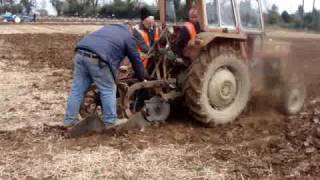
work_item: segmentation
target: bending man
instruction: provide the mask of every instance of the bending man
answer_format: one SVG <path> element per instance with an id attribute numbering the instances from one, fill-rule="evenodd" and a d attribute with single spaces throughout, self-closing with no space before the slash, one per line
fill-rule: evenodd
<path id="1" fill-rule="evenodd" d="M 107 127 L 121 122 L 117 120 L 116 83 L 116 75 L 122 61 L 126 55 L 129 59 L 135 72 L 136 76 L 140 81 L 144 81 L 144 68 L 136 48 L 136 44 L 132 32 L 131 27 L 127 25 L 108 25 L 97 31 L 90 34 L 82 39 L 76 47 L 76 53 L 74 65 L 74 78 L 71 93 L 68 99 L 67 108 L 64 121 L 65 126 L 69 127 L 75 124 L 79 112 L 80 106 L 84 99 L 85 93 L 92 83 L 95 83 L 100 92 L 100 96 L 102 104 L 103 114 L 103 121 Z"/>

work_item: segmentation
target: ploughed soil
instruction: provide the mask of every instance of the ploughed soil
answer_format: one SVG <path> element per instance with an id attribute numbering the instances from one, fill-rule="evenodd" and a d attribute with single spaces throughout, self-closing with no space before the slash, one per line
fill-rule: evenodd
<path id="1" fill-rule="evenodd" d="M 302 113 L 296 116 L 287 117 L 280 113 L 275 105 L 267 101 L 273 97 L 261 98 L 253 97 L 246 111 L 232 124 L 210 128 L 194 121 L 188 114 L 185 108 L 176 107 L 167 123 L 148 128 L 144 132 L 134 131 L 116 133 L 96 134 L 76 139 L 66 139 L 63 135 L 65 130 L 61 127 L 66 99 L 71 85 L 74 48 L 81 36 L 76 34 L 13 34 L 9 35 L 0 35 L 0 70 L 1 90 L 0 97 L 1 101 L 0 110 L 2 114 L 0 118 L 0 179 L 106 179 L 263 179 L 318 179 L 320 172 L 320 68 L 320 42 L 316 37 L 307 39 L 286 37 L 285 40 L 292 42 L 292 60 L 297 62 L 308 84 L 308 96 L 306 104 Z"/>

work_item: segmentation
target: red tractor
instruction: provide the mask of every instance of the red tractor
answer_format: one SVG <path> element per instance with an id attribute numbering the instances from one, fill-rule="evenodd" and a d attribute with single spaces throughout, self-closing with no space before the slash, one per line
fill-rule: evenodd
<path id="1" fill-rule="evenodd" d="M 179 1 L 169 0 L 159 0 L 160 20 L 162 27 L 161 40 L 147 56 L 152 56 L 152 66 L 147 70 L 149 79 L 147 82 L 138 82 L 130 77 L 130 71 L 121 75 L 118 85 L 118 106 L 119 116 L 131 117 L 138 112 L 143 112 L 145 119 L 149 121 L 165 121 L 169 115 L 171 102 L 178 100 L 190 110 L 190 114 L 197 120 L 209 124 L 225 124 L 233 121 L 240 115 L 247 105 L 253 91 L 264 88 L 269 92 L 276 92 L 283 111 L 288 114 L 296 114 L 302 109 L 306 95 L 306 89 L 296 73 L 289 71 L 290 55 L 290 44 L 285 42 L 279 42 L 268 39 L 265 35 L 261 5 L 260 0 L 183 0 Z M 187 47 L 188 56 L 192 60 L 190 64 L 184 66 L 179 63 L 175 50 L 175 42 L 190 7 L 197 7 L 199 14 L 199 22 L 204 32 L 199 33 L 191 46 Z M 90 112 L 99 110 L 99 92 L 93 87 L 88 93 L 80 113 L 84 118 Z M 143 106 L 137 107 L 137 102 L 142 102 Z M 143 97 L 139 94 L 148 94 Z"/>

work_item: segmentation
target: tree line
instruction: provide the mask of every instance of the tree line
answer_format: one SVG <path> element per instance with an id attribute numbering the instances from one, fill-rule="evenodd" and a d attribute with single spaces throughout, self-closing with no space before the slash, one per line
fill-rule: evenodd
<path id="1" fill-rule="evenodd" d="M 50 2 L 56 11 L 58 16 L 66 16 L 89 17 L 103 17 L 126 18 L 139 18 L 139 8 L 142 6 L 149 6 L 149 8 L 154 10 L 155 15 L 158 13 L 155 6 L 151 6 L 144 3 L 140 0 L 87 0 L 50 0 Z M 23 13 L 28 15 L 31 13 L 32 9 L 36 7 L 36 0 L 0 0 L 0 15 L 6 12 L 10 12 L 14 14 L 19 14 Z"/>
<path id="2" fill-rule="evenodd" d="M 305 29 L 309 30 L 320 31 L 320 11 L 315 8 L 315 6 L 313 6 L 313 10 L 310 12 L 305 12 L 304 9 L 304 2 L 303 0 L 303 4 L 298 7 L 295 13 L 291 13 L 291 14 L 286 11 L 281 12 L 280 14 L 279 9 L 274 3 L 271 8 L 265 15 L 266 19 L 265 17 L 266 24 L 272 25 L 276 25 L 289 28 L 300 29 Z"/>
<path id="3" fill-rule="evenodd" d="M 36 3 L 36 0 L 0 0 L 0 14 L 7 12 L 10 12 L 14 14 L 23 13 L 30 14 L 33 7 L 35 7 Z"/>
<path id="4" fill-rule="evenodd" d="M 149 6 L 150 9 L 156 10 L 157 8 L 153 6 L 148 5 L 144 3 L 140 0 L 115 0 L 111 1 L 87 0 L 51 0 L 51 3 L 56 10 L 58 16 L 62 15 L 67 16 L 93 17 L 105 17 L 124 18 L 128 19 L 135 18 L 139 18 L 139 8 L 142 6 Z M 156 13 L 158 12 L 153 12 Z"/>

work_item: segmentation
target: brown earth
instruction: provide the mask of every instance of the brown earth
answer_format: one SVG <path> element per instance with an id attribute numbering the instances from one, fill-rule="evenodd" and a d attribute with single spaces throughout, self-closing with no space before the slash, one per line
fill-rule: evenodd
<path id="1" fill-rule="evenodd" d="M 63 116 L 63 108 L 70 85 L 72 76 L 72 59 L 74 54 L 73 49 L 81 35 L 53 34 L 15 34 L 13 35 L 0 35 L 0 73 L 8 75 L 0 80 L 5 81 L 3 90 L 0 96 L 5 105 L 0 107 L 3 114 L 0 118 L 0 179 L 103 179 L 260 179 L 317 179 L 320 173 L 320 123 L 319 119 L 320 109 L 320 73 L 319 40 L 311 38 L 305 39 L 301 37 L 297 38 L 285 37 L 285 40 L 292 42 L 293 48 L 292 60 L 298 63 L 308 82 L 309 96 L 303 112 L 298 116 L 287 117 L 278 112 L 272 103 L 268 103 L 265 99 L 253 98 L 245 113 L 239 117 L 237 121 L 230 125 L 208 128 L 194 121 L 188 116 L 185 109 L 177 109 L 166 124 L 150 128 L 143 132 L 135 131 L 111 134 L 98 134 L 76 139 L 67 139 L 63 137 L 64 130 L 60 126 Z M 22 80 L 19 76 L 30 77 Z M 20 95 L 19 90 L 27 92 Z M 20 81 L 26 83 L 16 85 Z M 38 104 L 35 108 L 31 104 Z"/>
<path id="2" fill-rule="evenodd" d="M 0 23 L 0 34 L 19 34 L 34 33 L 38 34 L 39 33 L 49 34 L 54 33 L 75 34 L 82 34 L 96 30 L 102 27 L 102 25 L 86 25 L 82 23 L 83 24 L 65 24 L 59 23 L 51 25 L 45 24 L 36 24 L 38 25 L 30 24 L 11 24 L 9 25 Z"/>

